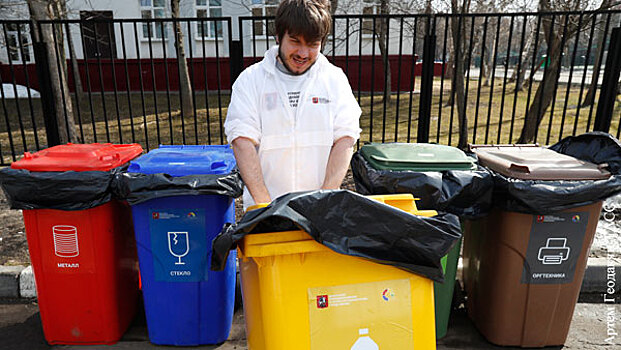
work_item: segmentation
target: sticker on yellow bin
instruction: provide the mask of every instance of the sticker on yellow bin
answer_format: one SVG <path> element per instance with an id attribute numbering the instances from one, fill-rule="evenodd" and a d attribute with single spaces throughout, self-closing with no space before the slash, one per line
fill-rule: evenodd
<path id="1" fill-rule="evenodd" d="M 311 350 L 340 349 L 414 349 L 411 296 L 410 291 L 411 287 L 409 279 L 394 280 L 326 287 L 308 288 L 308 303 L 309 309 Z"/>

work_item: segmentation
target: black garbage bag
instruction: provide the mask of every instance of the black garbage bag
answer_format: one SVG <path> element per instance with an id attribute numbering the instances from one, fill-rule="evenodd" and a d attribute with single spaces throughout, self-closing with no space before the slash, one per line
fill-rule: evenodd
<path id="1" fill-rule="evenodd" d="M 0 170 L 0 184 L 12 209 L 55 209 L 71 211 L 89 209 L 109 202 L 113 197 L 111 189 L 112 180 L 116 174 L 121 172 L 124 168 L 118 168 L 107 171 L 88 171 L 78 172 L 74 171 L 56 172 L 32 172 L 21 169 L 13 169 L 8 167 Z"/>
<path id="2" fill-rule="evenodd" d="M 443 283 L 443 274 L 441 259 L 461 237 L 461 232 L 458 218 L 453 214 L 442 213 L 434 217 L 416 216 L 396 208 L 347 190 L 320 190 L 316 191 L 291 193 L 276 199 L 267 207 L 247 212 L 236 225 L 227 224 L 213 242 L 212 270 L 223 270 L 229 252 L 245 235 L 293 230 L 304 230 L 318 242 L 338 253 L 369 259 L 378 263 L 395 266 Z"/>
<path id="3" fill-rule="evenodd" d="M 495 185 L 494 194 L 494 204 L 505 210 L 533 214 L 547 214 L 594 203 L 615 195 L 621 192 L 621 143 L 609 134 L 601 132 L 592 132 L 576 136 L 570 136 L 549 147 L 554 151 L 596 164 L 608 164 L 607 169 L 613 174 L 610 178 L 603 180 L 560 180 L 556 181 L 542 180 L 523 180 L 510 178 L 492 171 Z"/>
<path id="4" fill-rule="evenodd" d="M 432 209 L 444 211 L 469 219 L 475 219 L 487 215 L 491 208 L 492 203 L 493 181 L 492 174 L 486 169 L 479 166 L 475 171 L 459 170 L 451 170 L 435 172 L 427 172 L 382 170 L 374 169 L 360 153 L 356 152 L 352 158 L 351 165 L 356 188 L 359 193 L 366 194 L 383 194 L 410 193 L 421 200 L 417 200 L 417 207 L 424 209 Z"/>
<path id="5" fill-rule="evenodd" d="M 177 177 L 162 173 L 156 174 L 126 173 L 117 173 L 112 184 L 115 196 L 120 199 L 127 200 L 128 204 L 135 205 L 156 198 L 185 195 L 207 195 L 212 194 L 229 196 L 235 198 L 241 196 L 243 189 L 243 184 L 239 171 L 235 170 L 228 174 L 217 175 L 213 174 L 192 175 Z"/>

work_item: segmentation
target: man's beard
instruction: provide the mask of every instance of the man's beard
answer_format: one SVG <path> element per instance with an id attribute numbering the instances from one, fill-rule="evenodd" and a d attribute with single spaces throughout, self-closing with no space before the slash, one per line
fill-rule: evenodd
<path id="1" fill-rule="evenodd" d="M 290 74 L 295 75 L 302 75 L 305 73 L 315 64 L 316 60 L 309 65 L 309 67 L 302 72 L 294 72 L 288 65 L 286 61 L 283 57 L 283 56 L 280 45 L 279 44 L 278 53 L 278 57 L 283 65 L 289 72 Z"/>

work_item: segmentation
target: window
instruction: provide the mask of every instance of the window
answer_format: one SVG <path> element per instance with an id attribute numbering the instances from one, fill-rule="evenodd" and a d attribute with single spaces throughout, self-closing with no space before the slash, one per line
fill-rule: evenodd
<path id="1" fill-rule="evenodd" d="M 141 10 L 141 15 L 143 19 L 164 18 L 166 17 L 166 0 L 140 0 Z M 149 23 L 145 22 L 143 25 L 143 38 L 155 38 L 160 39 L 168 37 L 168 24 L 163 22 L 153 22 Z"/>
<path id="2" fill-rule="evenodd" d="M 362 13 L 365 15 L 374 15 L 380 13 L 380 5 L 379 1 L 375 0 L 362 0 Z M 373 18 L 363 18 L 362 23 L 362 33 L 364 34 L 373 35 Z M 376 28 L 380 23 L 376 18 Z"/>
<path id="3" fill-rule="evenodd" d="M 278 7 L 280 0 L 252 0 L 253 7 L 252 8 L 252 16 L 259 17 L 265 16 L 267 17 L 271 16 L 272 17 L 276 15 L 276 11 Z M 253 33 L 258 36 L 267 34 L 271 36 L 275 36 L 275 30 L 274 23 L 273 19 L 268 21 L 267 26 L 267 31 L 265 30 L 266 24 L 266 20 L 257 20 L 253 21 Z"/>
<path id="4" fill-rule="evenodd" d="M 197 18 L 205 18 L 222 17 L 222 0 L 195 0 Z M 197 32 L 199 37 L 212 38 L 222 38 L 222 21 L 205 21 L 197 23 Z"/>
<path id="5" fill-rule="evenodd" d="M 8 51 L 10 60 L 14 62 L 31 62 L 31 46 L 27 24 L 6 23 L 7 43 Z"/>

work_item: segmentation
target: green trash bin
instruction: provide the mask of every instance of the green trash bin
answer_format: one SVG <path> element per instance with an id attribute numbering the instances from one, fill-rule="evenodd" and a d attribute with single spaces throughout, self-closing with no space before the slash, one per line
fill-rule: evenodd
<path id="1" fill-rule="evenodd" d="M 453 147 L 434 144 L 414 144 L 398 143 L 378 144 L 370 143 L 361 147 L 360 153 L 373 168 L 380 170 L 429 172 L 430 171 L 463 170 L 477 170 L 476 159 L 467 156 L 463 151 Z M 445 283 L 434 283 L 436 326 L 436 336 L 439 340 L 446 335 L 451 308 L 456 276 L 458 259 L 460 254 L 462 240 L 461 238 L 442 260 L 445 274 Z"/>

